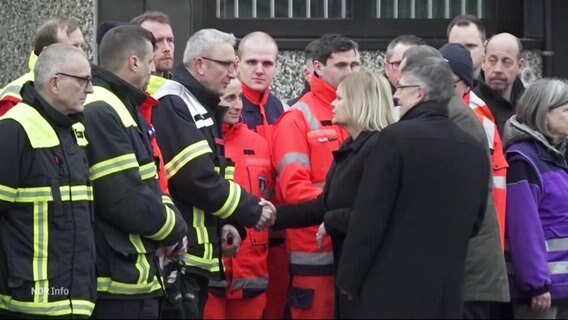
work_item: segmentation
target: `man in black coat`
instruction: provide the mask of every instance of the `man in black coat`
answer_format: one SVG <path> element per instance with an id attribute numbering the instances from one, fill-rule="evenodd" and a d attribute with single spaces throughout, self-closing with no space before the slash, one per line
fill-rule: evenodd
<path id="1" fill-rule="evenodd" d="M 343 248 L 343 254 L 337 275 L 337 287 L 354 302 L 349 314 L 342 314 L 340 318 L 461 318 L 465 258 L 470 237 L 477 233 L 485 210 L 489 180 L 489 160 L 481 144 L 454 124 L 448 118 L 447 102 L 453 94 L 454 86 L 451 69 L 442 58 L 428 58 L 403 68 L 395 96 L 401 107 L 401 121 L 384 129 L 367 160 Z"/>

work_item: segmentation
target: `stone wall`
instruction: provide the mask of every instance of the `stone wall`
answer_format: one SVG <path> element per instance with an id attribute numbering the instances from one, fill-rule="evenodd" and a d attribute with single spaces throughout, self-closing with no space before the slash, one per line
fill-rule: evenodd
<path id="1" fill-rule="evenodd" d="M 281 51 L 279 58 L 279 68 L 273 84 L 272 89 L 277 96 L 285 100 L 295 97 L 303 90 L 303 78 L 301 72 L 301 67 L 303 63 L 303 55 L 302 51 Z M 525 68 L 523 69 L 521 77 L 525 85 L 529 85 L 533 81 L 542 77 L 542 58 L 538 51 L 527 51 L 524 53 L 525 63 Z M 362 63 L 364 68 L 376 72 L 382 72 L 384 56 L 384 52 L 372 51 L 362 51 L 361 56 Z"/>
<path id="2" fill-rule="evenodd" d="M 94 0 L 36 0 L 32 1 L 14 0 L 1 0 L 0 11 L 0 35 L 0 88 L 21 75 L 28 71 L 28 59 L 32 50 L 32 44 L 35 31 L 44 21 L 57 15 L 72 16 L 80 20 L 87 45 L 86 52 L 92 57 L 92 42 L 94 30 Z"/>

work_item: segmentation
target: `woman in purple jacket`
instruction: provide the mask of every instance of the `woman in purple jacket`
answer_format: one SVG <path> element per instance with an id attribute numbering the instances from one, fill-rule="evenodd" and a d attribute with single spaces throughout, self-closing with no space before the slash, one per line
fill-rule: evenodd
<path id="1" fill-rule="evenodd" d="M 507 195 L 506 256 L 511 296 L 515 318 L 547 319 L 568 318 L 568 166 L 565 155 L 568 132 L 568 82 L 557 79 L 541 79 L 532 84 L 519 100 L 515 115 L 508 120 L 504 132 L 504 142 L 509 169 L 507 177 Z"/>

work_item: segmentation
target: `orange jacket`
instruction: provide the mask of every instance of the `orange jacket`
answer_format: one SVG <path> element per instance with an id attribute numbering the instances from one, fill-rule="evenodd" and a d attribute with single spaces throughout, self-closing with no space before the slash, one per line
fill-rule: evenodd
<path id="1" fill-rule="evenodd" d="M 491 161 L 493 177 L 493 187 L 492 191 L 494 198 L 498 221 L 500 232 L 501 245 L 504 247 L 504 243 L 506 202 L 506 180 L 508 164 L 505 158 L 501 139 L 493 116 L 487 104 L 472 91 L 471 91 L 464 96 L 464 101 L 475 113 L 482 124 L 487 137 L 491 154 Z"/>
<path id="2" fill-rule="evenodd" d="M 305 95 L 291 108 L 283 114 L 274 127 L 272 148 L 273 152 L 273 162 L 278 175 L 276 188 L 277 196 L 282 203 L 295 204 L 304 202 L 316 198 L 321 192 L 329 169 L 333 160 L 332 152 L 338 149 L 340 145 L 348 136 L 348 132 L 338 126 L 331 123 L 332 115 L 332 109 L 330 103 L 336 98 L 335 89 L 314 75 L 311 81 L 311 91 Z M 315 236 L 318 226 L 307 227 L 307 228 L 286 230 L 286 241 L 290 259 L 290 274 L 319 275 L 333 274 L 333 257 L 331 245 L 329 238 L 325 238 L 323 250 L 318 249 Z"/>
<path id="3" fill-rule="evenodd" d="M 246 190 L 256 196 L 271 200 L 274 184 L 273 180 L 274 174 L 268 144 L 264 138 L 246 127 L 243 122 L 232 126 L 223 125 L 223 134 L 225 142 L 225 155 L 235 163 L 234 181 Z M 242 241 L 236 256 L 232 258 L 223 257 L 223 262 L 226 279 L 226 283 L 222 282 L 218 283 L 214 282 L 210 285 L 213 289 L 210 293 L 219 294 L 220 288 L 227 287 L 224 292 L 227 299 L 241 299 L 255 296 L 265 291 L 268 285 L 268 270 L 267 266 L 268 244 L 268 230 L 258 232 L 251 228 L 246 228 L 247 238 Z"/>

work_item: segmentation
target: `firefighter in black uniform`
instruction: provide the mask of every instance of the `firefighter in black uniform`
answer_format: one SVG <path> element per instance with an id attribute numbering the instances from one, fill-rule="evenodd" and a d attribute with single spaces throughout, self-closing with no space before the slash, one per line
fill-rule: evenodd
<path id="1" fill-rule="evenodd" d="M 0 119 L 0 135 L 2 139 L 0 146 L 0 316 L 9 318 L 60 317 L 88 318 L 92 312 L 96 301 L 95 249 L 93 233 L 93 195 L 89 175 L 89 169 L 84 148 L 88 143 L 80 119 L 86 94 L 92 92 L 91 71 L 87 57 L 81 50 L 69 45 L 59 43 L 46 47 L 38 58 L 34 71 L 35 82 L 26 82 L 21 91 L 23 101 L 16 105 Z"/>
<path id="2" fill-rule="evenodd" d="M 156 251 L 162 246 L 172 248 L 185 237 L 187 230 L 186 224 L 169 197 L 160 191 L 157 180 L 156 160 L 149 140 L 155 132 L 139 112 L 139 108 L 148 98 L 144 92 L 153 66 L 153 35 L 139 26 L 116 26 L 105 34 L 100 45 L 100 67 L 93 67 L 94 93 L 88 96 L 85 106 L 85 126 L 90 143 L 87 149 L 91 177 L 93 181 L 95 200 L 95 240 L 97 248 L 97 281 L 98 301 L 93 314 L 94 318 L 157 318 L 159 298 L 162 294 Z"/>
<path id="3" fill-rule="evenodd" d="M 224 276 L 220 257 L 221 245 L 229 245 L 229 234 L 236 238 L 246 232 L 242 226 L 264 228 L 276 217 L 271 205 L 259 206 L 259 199 L 243 190 L 231 180 L 235 168 L 230 160 L 225 157 L 221 127 L 222 119 L 226 108 L 219 107 L 220 98 L 230 81 L 236 77 L 236 58 L 234 47 L 236 40 L 234 36 L 214 29 L 202 29 L 194 34 L 188 41 L 184 55 L 184 63 L 176 67 L 172 80 L 167 80 L 153 95 L 161 101 L 159 107 L 153 110 L 153 119 L 157 134 L 158 143 L 162 150 L 169 187 L 174 202 L 190 226 L 188 236 L 188 253 L 183 258 L 183 263 L 198 286 L 198 316 L 202 317 L 204 305 L 207 298 L 207 289 L 209 280 L 223 280 Z M 235 228 L 224 221 L 235 225 L 241 231 L 237 233 Z"/>

